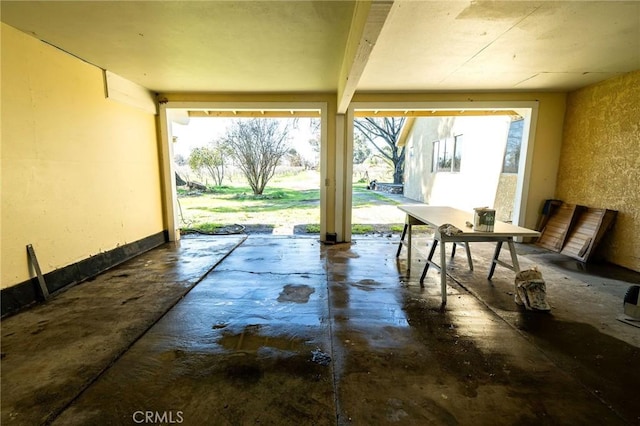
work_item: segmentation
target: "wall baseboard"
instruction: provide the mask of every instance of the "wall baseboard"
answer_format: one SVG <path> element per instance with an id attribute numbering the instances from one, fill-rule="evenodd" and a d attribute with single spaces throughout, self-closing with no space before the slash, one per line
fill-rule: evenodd
<path id="1" fill-rule="evenodd" d="M 139 240 L 90 257 L 80 261 L 44 274 L 45 279 L 49 293 L 53 293 L 71 285 L 77 284 L 95 276 L 115 266 L 139 255 L 168 241 L 168 231 L 162 231 Z M 44 300 L 36 277 L 16 285 L 2 289 L 0 293 L 1 317 L 13 314 L 35 303 Z"/>

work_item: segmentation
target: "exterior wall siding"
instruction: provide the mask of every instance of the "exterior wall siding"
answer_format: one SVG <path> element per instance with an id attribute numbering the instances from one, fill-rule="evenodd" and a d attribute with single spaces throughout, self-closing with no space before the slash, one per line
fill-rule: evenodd
<path id="1" fill-rule="evenodd" d="M 417 118 L 407 142 L 407 162 L 405 166 L 405 196 L 432 205 L 446 205 L 467 210 L 484 206 L 493 207 L 499 182 L 510 120 L 508 116 L 484 117 L 459 117 Z M 432 172 L 433 152 L 433 142 L 461 135 L 462 154 L 459 172 Z"/>

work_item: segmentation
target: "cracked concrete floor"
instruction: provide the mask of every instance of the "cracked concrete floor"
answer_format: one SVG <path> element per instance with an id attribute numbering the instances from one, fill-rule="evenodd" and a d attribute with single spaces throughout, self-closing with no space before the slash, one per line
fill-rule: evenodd
<path id="1" fill-rule="evenodd" d="M 472 246 L 475 271 L 468 271 L 463 253 L 449 263 L 448 305 L 440 311 L 439 273 L 429 272 L 424 288 L 418 282 L 426 246 L 418 239 L 410 276 L 404 258 L 395 259 L 396 240 L 384 238 L 361 239 L 352 244 L 325 246 L 310 238 L 251 236 L 207 274 L 208 270 L 242 241 L 219 239 L 184 239 L 178 248 L 167 245 L 115 269 L 95 281 L 77 286 L 47 303 L 2 321 L 2 424 L 36 424 L 48 422 L 59 425 L 165 423 L 232 425 L 249 424 L 361 424 L 594 424 L 640 424 L 637 391 L 640 382 L 638 330 L 615 321 L 614 300 L 626 290 L 626 282 L 608 281 L 611 292 L 599 294 L 590 285 L 549 266 L 534 254 L 521 256 L 522 265 L 540 264 L 548 283 L 551 314 L 529 313 L 512 304 L 512 272 L 499 267 L 492 282 L 485 278 L 492 247 Z M 138 289 L 138 297 L 119 293 L 109 297 L 109 277 L 125 278 Z M 90 317 L 97 282 L 105 313 L 111 303 L 111 316 Z M 170 294 L 157 293 L 155 280 L 184 290 Z M 130 303 L 139 303 L 135 309 L 144 320 L 119 312 Z M 166 314 L 146 312 L 149 305 L 164 306 Z M 566 288 L 579 289 L 583 303 L 575 303 L 575 293 Z M 78 315 L 72 316 L 58 305 L 63 304 Z M 198 258 L 202 264 L 192 270 L 190 264 Z M 149 261 L 158 268 L 139 268 Z M 145 271 L 149 280 L 137 279 Z M 106 349 L 110 356 L 96 356 Z"/>

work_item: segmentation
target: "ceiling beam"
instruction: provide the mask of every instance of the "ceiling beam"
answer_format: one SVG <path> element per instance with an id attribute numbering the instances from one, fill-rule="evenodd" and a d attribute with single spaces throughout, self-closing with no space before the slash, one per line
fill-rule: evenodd
<path id="1" fill-rule="evenodd" d="M 397 142 L 397 147 L 402 147 L 406 145 L 406 141 L 415 123 L 416 117 L 411 116 L 407 118 L 401 131 L 401 133 Z"/>
<path id="2" fill-rule="evenodd" d="M 189 117 L 230 118 L 250 118 L 254 117 L 267 118 L 298 118 L 302 117 L 307 118 L 320 118 L 322 113 L 318 110 L 237 110 L 189 110 L 188 113 Z"/>
<path id="3" fill-rule="evenodd" d="M 387 18 L 390 14 L 394 1 L 390 0 L 355 1 L 355 7 L 340 72 L 338 84 L 338 114 L 345 114 L 369 59 L 369 57 Z"/>
<path id="4" fill-rule="evenodd" d="M 519 114 L 512 110 L 439 110 L 358 110 L 354 111 L 354 117 L 430 117 L 455 116 L 519 116 Z"/>
<path id="5" fill-rule="evenodd" d="M 355 117 L 431 117 L 454 116 L 518 116 L 518 113 L 512 110 L 439 110 L 357 110 L 353 113 Z M 253 117 L 272 118 L 320 118 L 321 114 L 319 110 L 210 110 L 188 110 L 189 117 L 207 117 L 214 118 L 218 117 L 225 118 L 249 118 Z"/>

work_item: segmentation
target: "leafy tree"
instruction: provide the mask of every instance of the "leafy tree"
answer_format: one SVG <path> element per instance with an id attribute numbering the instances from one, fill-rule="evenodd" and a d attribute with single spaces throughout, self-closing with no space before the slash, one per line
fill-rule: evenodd
<path id="1" fill-rule="evenodd" d="M 255 195 L 261 195 L 268 182 L 274 175 L 276 167 L 282 158 L 288 151 L 289 126 L 282 126 L 276 119 L 251 118 L 253 119 L 239 119 L 233 122 L 227 132 L 225 143 L 230 153 L 245 176 Z"/>
<path id="2" fill-rule="evenodd" d="M 310 150 L 307 155 L 304 159 L 304 165 L 305 169 L 310 170 L 318 169 L 319 165 L 320 149 L 319 134 L 307 140 L 307 145 L 309 146 Z"/>
<path id="3" fill-rule="evenodd" d="M 363 138 L 361 134 L 356 134 L 358 135 L 354 135 L 353 158 L 353 164 L 361 164 L 370 157 L 371 153 L 371 149 L 370 149 L 368 144 Z"/>
<path id="4" fill-rule="evenodd" d="M 181 166 L 187 165 L 188 162 L 186 158 L 181 154 L 177 154 L 174 156 L 174 160 L 176 164 L 176 165 Z"/>
<path id="5" fill-rule="evenodd" d="M 361 135 L 373 145 L 380 157 L 390 164 L 393 168 L 393 183 L 399 184 L 403 182 L 405 151 L 405 147 L 398 147 L 397 143 L 403 126 L 405 121 L 405 117 L 365 117 L 354 120 L 354 125 Z"/>
<path id="6" fill-rule="evenodd" d="M 290 148 L 287 154 L 287 157 L 290 165 L 294 167 L 302 167 L 306 170 L 311 169 L 311 163 L 299 152 L 294 148 Z"/>
<path id="7" fill-rule="evenodd" d="M 320 152 L 320 143 L 319 138 L 312 138 L 308 140 L 308 144 L 309 144 L 314 153 L 319 154 Z"/>
<path id="8" fill-rule="evenodd" d="M 224 157 L 225 151 L 224 147 L 219 143 L 212 143 L 211 146 L 194 148 L 189 155 L 188 162 L 190 167 L 198 176 L 202 177 L 204 170 L 212 179 L 214 185 L 221 186 L 223 182 L 225 171 L 225 161 Z"/>

